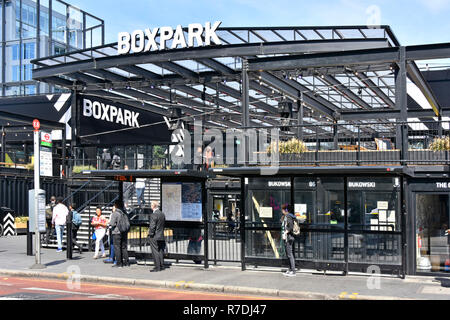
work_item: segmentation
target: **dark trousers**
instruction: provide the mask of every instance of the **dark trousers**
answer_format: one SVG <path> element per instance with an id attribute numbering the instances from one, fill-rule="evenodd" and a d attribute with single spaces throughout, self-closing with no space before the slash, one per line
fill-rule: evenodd
<path id="1" fill-rule="evenodd" d="M 72 245 L 75 246 L 76 246 L 81 249 L 82 248 L 80 244 L 76 241 L 77 239 L 77 235 L 79 228 L 79 226 L 74 226 L 76 225 L 72 224 Z"/>
<path id="2" fill-rule="evenodd" d="M 163 240 L 156 240 L 152 238 L 150 238 L 149 243 L 150 241 L 150 246 L 152 250 L 152 253 L 154 260 L 155 269 L 160 270 L 162 270 L 164 266 L 164 257 L 165 241 Z"/>
<path id="3" fill-rule="evenodd" d="M 286 254 L 289 260 L 290 268 L 288 269 L 296 273 L 295 262 L 294 252 L 293 247 L 295 238 L 290 235 L 288 235 L 286 240 L 285 243 Z"/>
<path id="4" fill-rule="evenodd" d="M 54 228 L 52 226 L 52 220 L 50 219 L 51 220 L 46 220 L 47 225 L 46 232 L 46 244 L 49 244 L 50 238 L 53 235 L 54 231 L 53 233 Z"/>
<path id="5" fill-rule="evenodd" d="M 114 252 L 116 259 L 117 265 L 121 265 L 121 266 L 130 264 L 129 263 L 129 261 L 127 247 L 127 239 L 128 233 L 126 232 L 122 232 L 124 233 L 117 234 L 113 234 Z"/>

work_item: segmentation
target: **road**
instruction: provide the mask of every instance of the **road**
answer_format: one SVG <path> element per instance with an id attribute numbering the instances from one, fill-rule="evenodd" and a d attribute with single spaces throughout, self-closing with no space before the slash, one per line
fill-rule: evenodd
<path id="1" fill-rule="evenodd" d="M 193 291 L 147 288 L 135 286 L 131 287 L 127 286 L 85 283 L 78 283 L 73 281 L 40 279 L 13 277 L 0 277 L 0 300 L 262 300 L 269 299 L 273 300 L 273 297 L 267 298 L 259 296 L 232 295 L 228 294 L 197 292 Z"/>

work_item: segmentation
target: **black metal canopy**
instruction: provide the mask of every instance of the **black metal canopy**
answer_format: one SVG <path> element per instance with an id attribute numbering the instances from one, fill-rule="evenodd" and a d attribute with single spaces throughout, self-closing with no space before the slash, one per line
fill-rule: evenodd
<path id="1" fill-rule="evenodd" d="M 146 52 L 133 54 L 117 55 L 117 43 L 34 60 L 33 79 L 50 83 L 82 93 L 99 96 L 168 116 L 172 107 L 181 108 L 185 122 L 202 119 L 206 127 L 223 129 L 249 126 L 260 127 L 282 126 L 280 122 L 296 125 L 301 124 L 336 123 L 361 124 L 368 120 L 383 121 L 387 130 L 393 130 L 392 121 L 401 118 L 406 122 L 407 112 L 418 112 L 422 118 L 439 116 L 448 111 L 440 106 L 433 92 L 417 66 L 414 60 L 450 57 L 450 44 L 421 45 L 402 48 L 389 26 L 372 27 L 364 26 L 319 27 L 283 27 L 219 28 L 216 32 L 223 45 Z M 398 76 L 403 70 L 428 100 L 433 109 L 407 109 L 406 94 L 406 81 L 400 82 Z M 291 102 L 293 106 L 288 118 L 282 119 L 278 106 L 281 101 Z M 244 71 L 248 76 L 248 88 L 242 82 Z M 248 92 L 248 111 L 242 107 Z M 293 135 L 295 130 L 291 130 L 282 134 Z"/>

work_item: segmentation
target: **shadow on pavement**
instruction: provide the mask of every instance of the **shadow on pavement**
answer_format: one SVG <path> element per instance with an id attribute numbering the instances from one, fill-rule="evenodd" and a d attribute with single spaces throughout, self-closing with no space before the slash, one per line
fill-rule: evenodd
<path id="1" fill-rule="evenodd" d="M 440 281 L 442 287 L 449 288 L 450 288 L 450 278 L 435 278 L 435 280 Z"/>
<path id="2" fill-rule="evenodd" d="M 44 264 L 47 266 L 52 266 L 64 263 L 67 261 L 65 260 L 59 260 L 51 262 Z"/>

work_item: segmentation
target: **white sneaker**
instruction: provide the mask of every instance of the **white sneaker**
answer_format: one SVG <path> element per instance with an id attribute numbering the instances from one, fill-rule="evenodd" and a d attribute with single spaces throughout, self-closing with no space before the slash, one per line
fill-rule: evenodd
<path id="1" fill-rule="evenodd" d="M 94 259 L 98 259 L 98 255 L 94 255 L 93 258 Z"/>
<path id="2" fill-rule="evenodd" d="M 291 277 L 295 277 L 296 275 L 296 273 L 292 271 L 288 271 L 285 273 L 283 273 L 284 276 Z"/>

